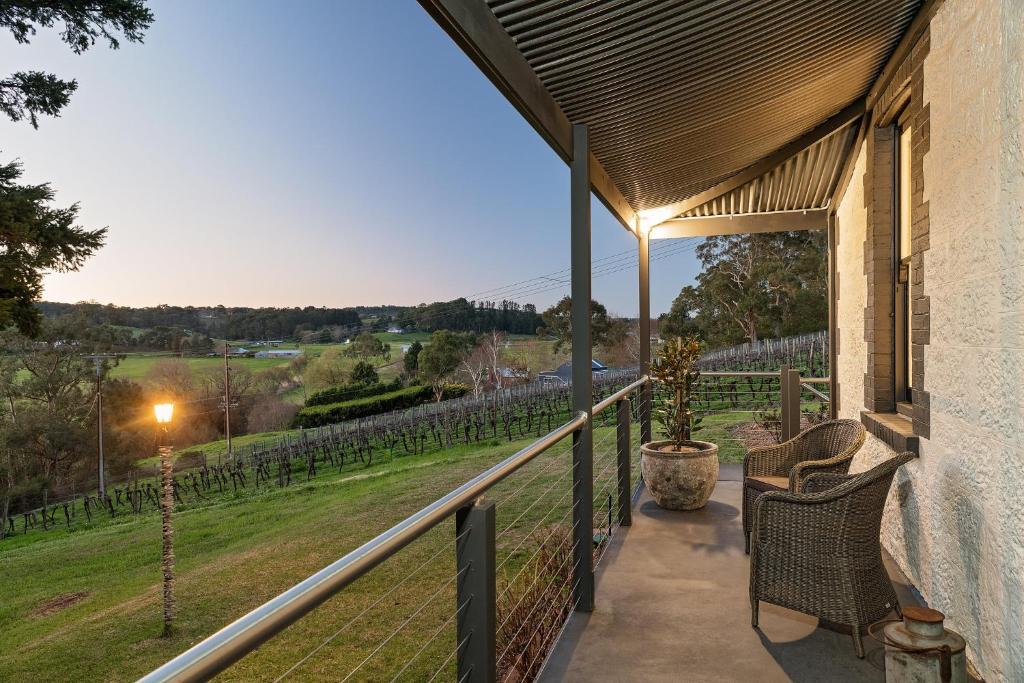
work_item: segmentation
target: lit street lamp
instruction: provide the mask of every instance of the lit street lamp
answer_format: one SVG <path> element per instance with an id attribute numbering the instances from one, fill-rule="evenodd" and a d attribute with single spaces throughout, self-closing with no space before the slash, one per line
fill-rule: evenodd
<path id="1" fill-rule="evenodd" d="M 174 403 L 162 403 L 154 405 L 154 411 L 156 422 L 161 428 L 162 439 L 159 448 L 161 483 L 162 543 L 163 604 L 164 637 L 170 636 L 174 612 L 174 599 L 173 595 L 174 573 L 173 530 L 172 526 L 173 494 L 173 472 L 172 449 L 168 442 L 167 434 L 173 415 Z"/>

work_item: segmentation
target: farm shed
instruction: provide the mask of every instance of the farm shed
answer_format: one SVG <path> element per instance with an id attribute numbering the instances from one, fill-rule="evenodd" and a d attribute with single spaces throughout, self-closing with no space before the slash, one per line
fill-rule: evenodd
<path id="1" fill-rule="evenodd" d="M 291 358 L 295 358 L 301 356 L 304 352 L 300 349 L 285 349 L 276 348 L 272 349 L 264 350 L 255 353 L 255 358 L 260 359 L 269 359 L 280 358 L 284 359 Z"/>

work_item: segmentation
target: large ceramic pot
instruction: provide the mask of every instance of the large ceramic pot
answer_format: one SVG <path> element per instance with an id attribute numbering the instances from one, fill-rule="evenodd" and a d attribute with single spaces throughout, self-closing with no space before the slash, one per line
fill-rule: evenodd
<path id="1" fill-rule="evenodd" d="M 677 451 L 672 441 L 658 441 L 641 445 L 642 458 L 641 465 L 644 483 L 658 505 L 663 508 L 675 510 L 693 510 L 703 507 L 709 499 L 717 481 L 719 469 L 718 448 L 715 444 L 699 441 L 684 442 L 684 451 Z"/>

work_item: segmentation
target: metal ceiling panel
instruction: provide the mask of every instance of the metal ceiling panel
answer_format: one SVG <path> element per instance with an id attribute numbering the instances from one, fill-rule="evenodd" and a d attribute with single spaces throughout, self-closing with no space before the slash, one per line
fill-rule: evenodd
<path id="1" fill-rule="evenodd" d="M 685 200 L 746 168 L 809 130 L 867 93 L 919 8 L 921 0 L 486 0 L 488 6 L 568 119 L 589 124 L 592 152 L 635 210 L 653 209 Z M 746 198 L 774 204 L 821 199 L 810 178 L 816 164 L 827 173 L 832 146 L 794 159 L 782 178 L 764 178 L 765 182 L 793 182 L 791 189 L 744 188 Z M 839 146 L 842 136 L 833 135 L 830 144 Z"/>
<path id="2" fill-rule="evenodd" d="M 856 137 L 858 124 L 852 123 L 815 143 L 767 173 L 698 207 L 682 213 L 680 217 L 702 217 L 826 208 L 839 180 L 847 154 Z"/>

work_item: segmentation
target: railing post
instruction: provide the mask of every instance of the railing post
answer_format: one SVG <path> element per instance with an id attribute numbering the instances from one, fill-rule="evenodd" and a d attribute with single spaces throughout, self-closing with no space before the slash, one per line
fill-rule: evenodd
<path id="1" fill-rule="evenodd" d="M 590 211 L 591 191 L 589 167 L 589 141 L 587 125 L 574 124 L 572 128 L 573 150 L 570 179 L 571 201 L 571 313 L 572 353 L 572 403 L 575 412 L 587 414 L 588 420 L 573 436 L 573 557 L 574 563 L 573 580 L 575 609 L 584 612 L 592 611 L 594 598 L 593 563 L 593 436 L 592 414 L 593 400 L 591 309 L 591 218 Z"/>
<path id="2" fill-rule="evenodd" d="M 618 521 L 621 526 L 631 526 L 631 519 L 632 484 L 631 479 L 631 437 L 630 433 L 631 421 L 631 408 L 629 399 L 625 398 L 618 401 L 616 406 L 617 426 L 618 486 Z"/>
<path id="3" fill-rule="evenodd" d="M 787 441 L 799 434 L 801 414 L 800 409 L 800 399 L 801 389 L 799 371 L 791 368 L 785 364 L 780 367 L 780 405 L 781 441 Z"/>
<path id="4" fill-rule="evenodd" d="M 650 321 L 649 266 L 649 248 L 650 242 L 649 231 L 641 227 L 637 218 L 639 291 L 639 319 L 638 323 L 639 349 L 639 373 L 646 376 L 650 371 L 650 350 L 651 344 Z M 649 443 L 652 439 L 651 420 L 652 398 L 652 386 L 649 381 L 639 392 L 638 419 L 639 417 L 641 443 Z"/>
<path id="5" fill-rule="evenodd" d="M 467 680 L 476 683 L 494 683 L 496 679 L 496 560 L 495 504 L 478 502 L 473 505 L 461 508 L 456 512 L 456 556 L 457 586 L 456 609 L 459 610 L 457 620 L 457 681 Z"/>

